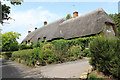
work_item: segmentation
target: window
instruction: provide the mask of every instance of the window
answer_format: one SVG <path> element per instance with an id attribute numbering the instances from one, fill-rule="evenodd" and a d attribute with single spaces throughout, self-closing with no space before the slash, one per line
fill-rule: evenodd
<path id="1" fill-rule="evenodd" d="M 30 44 L 30 40 L 28 40 L 28 44 Z"/>
<path id="2" fill-rule="evenodd" d="M 27 45 L 27 40 L 26 43 Z"/>
<path id="3" fill-rule="evenodd" d="M 46 37 L 43 37 L 43 41 L 47 40 L 46 39 Z"/>
<path id="4" fill-rule="evenodd" d="M 40 40 L 40 38 L 38 38 L 38 43 Z"/>
<path id="5" fill-rule="evenodd" d="M 106 23 L 106 28 L 107 32 L 111 32 L 111 26 L 113 26 L 109 23 Z"/>

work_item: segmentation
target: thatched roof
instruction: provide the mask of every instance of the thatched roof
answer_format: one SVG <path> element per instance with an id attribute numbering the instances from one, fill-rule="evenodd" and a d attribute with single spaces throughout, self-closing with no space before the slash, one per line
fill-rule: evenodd
<path id="1" fill-rule="evenodd" d="M 50 40 L 54 38 L 59 37 L 59 36 L 54 35 L 58 32 L 56 32 L 58 28 L 60 23 L 64 22 L 64 21 L 67 19 L 63 18 L 61 19 L 60 19 L 47 25 L 43 26 L 40 28 L 39 28 L 36 30 L 28 34 L 24 40 L 22 41 L 24 42 L 30 40 L 34 43 L 38 41 L 38 38 L 40 38 L 40 41 L 43 41 L 43 38 L 46 37 L 46 40 Z"/>
<path id="2" fill-rule="evenodd" d="M 64 18 L 61 19 L 52 23 L 42 27 L 34 31 L 27 35 L 27 36 L 23 41 L 23 42 L 26 41 L 30 40 L 34 43 L 37 42 L 37 41 L 39 37 L 42 42 L 43 40 L 43 38 L 46 37 L 45 39 L 48 40 L 50 40 L 58 38 L 62 38 L 67 39 L 79 37 L 86 36 L 99 33 L 101 32 L 103 27 L 104 27 L 106 21 L 107 22 L 108 22 L 112 24 L 116 24 L 114 22 L 105 11 L 101 8 L 100 8 L 96 10 L 84 15 L 80 16 L 76 18 L 74 18 L 67 20 Z"/>

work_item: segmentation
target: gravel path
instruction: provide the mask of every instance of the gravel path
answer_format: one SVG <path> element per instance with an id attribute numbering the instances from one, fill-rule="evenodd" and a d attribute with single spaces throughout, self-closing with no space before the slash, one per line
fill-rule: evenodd
<path id="1" fill-rule="evenodd" d="M 2 66 L 0 66 L 1 69 L 2 67 L 2 77 L 5 78 L 55 78 L 53 77 L 58 78 L 79 78 L 82 73 L 89 67 L 90 67 L 89 62 L 88 64 L 88 59 L 81 59 L 83 60 L 74 61 L 60 64 L 50 65 L 45 66 L 32 69 L 21 64 L 14 62 L 10 61 L 2 60 Z M 1 58 L 0 60 L 1 62 Z"/>

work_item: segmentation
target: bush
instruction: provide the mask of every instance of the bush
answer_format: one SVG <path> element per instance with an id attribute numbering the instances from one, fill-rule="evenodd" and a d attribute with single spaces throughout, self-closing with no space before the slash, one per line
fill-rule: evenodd
<path id="1" fill-rule="evenodd" d="M 32 45 L 34 44 L 30 44 L 28 45 L 25 43 L 23 43 L 19 45 L 19 50 L 30 49 L 32 49 Z"/>
<path id="2" fill-rule="evenodd" d="M 44 50 L 48 49 L 53 50 L 54 48 L 52 44 L 48 43 L 49 44 L 45 44 L 42 48 Z"/>
<path id="3" fill-rule="evenodd" d="M 38 43 L 34 43 L 32 47 L 35 48 L 39 47 L 39 48 L 43 47 L 43 45 L 47 42 L 36 42 Z"/>
<path id="4" fill-rule="evenodd" d="M 26 50 L 14 51 L 12 54 L 12 55 L 11 59 L 13 60 L 17 60 L 18 59 L 23 60 L 26 65 L 31 65 L 30 66 L 34 65 L 35 62 L 33 61 L 35 60 L 34 57 L 33 50 L 32 49 L 28 49 Z M 30 64 L 28 64 L 28 63 L 29 63 Z"/>
<path id="5" fill-rule="evenodd" d="M 38 42 L 33 44 L 33 48 L 35 48 L 40 47 L 40 43 Z"/>
<path id="6" fill-rule="evenodd" d="M 56 40 L 49 42 L 39 42 L 34 44 L 28 45 L 27 45 L 24 43 L 23 42 L 20 46 L 20 51 L 17 51 L 13 52 L 12 56 L 12 60 L 17 60 L 15 61 L 21 62 L 27 65 L 31 66 L 35 66 L 36 64 L 43 65 L 54 63 L 61 63 L 69 61 L 72 61 L 83 58 L 81 57 L 82 51 L 83 51 L 85 47 L 84 43 L 89 40 L 93 39 L 95 37 L 88 37 L 86 38 L 81 38 L 69 40 L 59 39 L 61 40 Z M 31 45 L 34 48 L 32 49 L 31 50 Z M 22 50 L 22 49 L 26 49 L 27 50 Z"/>
<path id="7" fill-rule="evenodd" d="M 13 51 L 10 51 L 6 52 L 2 52 L 2 55 L 3 59 L 9 60 L 11 58 L 12 52 Z"/>
<path id="8" fill-rule="evenodd" d="M 94 68 L 100 70 L 98 71 L 102 71 L 104 74 L 108 75 L 112 75 L 111 74 L 115 77 L 120 78 L 120 70 L 119 65 L 120 67 L 120 61 L 119 63 L 120 59 L 120 40 L 116 39 L 112 39 L 104 38 L 106 39 L 102 38 L 98 38 L 96 39 L 90 43 L 90 49 L 89 47 L 91 54 L 91 59 L 90 63 Z"/>
<path id="9" fill-rule="evenodd" d="M 23 43 L 19 45 L 19 48 L 20 50 L 27 49 L 27 44 L 25 43 Z"/>
<path id="10" fill-rule="evenodd" d="M 90 57 L 90 53 L 89 49 L 86 48 L 86 50 L 85 48 L 82 54 L 83 57 Z"/>
<path id="11" fill-rule="evenodd" d="M 69 48 L 69 45 L 68 45 L 66 40 L 61 39 L 59 40 L 55 40 L 50 43 L 53 44 L 54 47 L 56 52 L 54 53 L 58 54 L 62 54 L 60 55 L 65 54 L 65 51 L 66 53 Z"/>
<path id="12" fill-rule="evenodd" d="M 81 57 L 81 53 L 82 47 L 79 45 L 75 45 L 77 46 L 73 45 L 69 50 L 68 48 L 68 52 L 67 52 L 70 57 L 72 56 L 77 57 Z"/>

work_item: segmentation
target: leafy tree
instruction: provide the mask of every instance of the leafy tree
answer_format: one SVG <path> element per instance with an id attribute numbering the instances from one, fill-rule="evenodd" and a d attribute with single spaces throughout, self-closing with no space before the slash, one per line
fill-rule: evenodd
<path id="1" fill-rule="evenodd" d="M 18 45 L 17 39 L 19 39 L 19 37 L 21 34 L 14 32 L 9 32 L 2 34 L 2 51 L 13 51 L 18 50 L 19 46 Z"/>
<path id="2" fill-rule="evenodd" d="M 117 29 L 118 35 L 120 38 L 120 13 L 118 14 L 113 14 L 115 15 L 111 14 L 109 15 L 115 22 Z"/>
<path id="3" fill-rule="evenodd" d="M 0 2 L 0 23 L 3 24 L 4 22 L 4 20 L 8 20 L 12 18 L 10 16 L 9 18 L 10 11 L 10 7 L 5 4 L 1 4 L 1 0 Z M 21 5 L 22 0 L 19 2 L 9 2 L 13 5 Z"/>
<path id="4" fill-rule="evenodd" d="M 71 15 L 72 14 L 67 14 L 66 18 L 67 20 L 72 18 Z"/>

